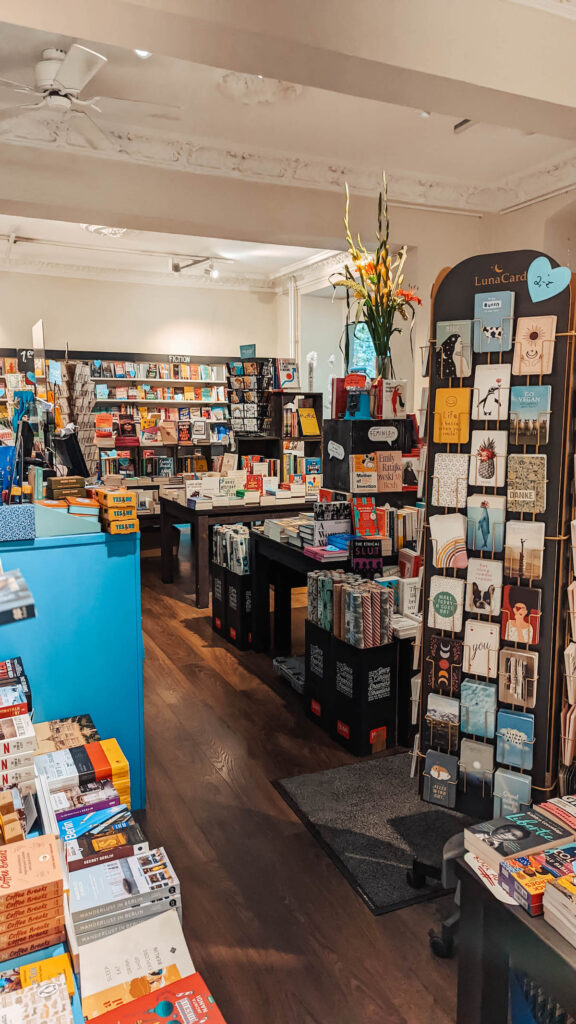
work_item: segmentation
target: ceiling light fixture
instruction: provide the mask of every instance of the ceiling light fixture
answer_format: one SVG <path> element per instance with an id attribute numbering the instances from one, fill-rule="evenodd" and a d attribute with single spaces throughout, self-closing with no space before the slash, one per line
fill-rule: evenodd
<path id="1" fill-rule="evenodd" d="M 149 51 L 138 49 L 134 49 L 134 54 L 140 58 L 140 59 L 145 60 L 149 59 L 153 54 Z"/>
<path id="2" fill-rule="evenodd" d="M 463 132 L 470 128 L 473 124 L 472 119 L 464 118 L 453 126 L 453 131 L 456 135 Z"/>
<path id="3" fill-rule="evenodd" d="M 423 110 L 418 113 L 420 113 L 420 117 L 424 119 L 427 119 L 431 117 L 431 113 Z"/>
<path id="4" fill-rule="evenodd" d="M 102 225 L 90 224 L 81 224 L 82 228 L 89 233 L 112 238 L 120 238 L 127 232 L 127 228 L 114 227 Z"/>
<path id="5" fill-rule="evenodd" d="M 216 280 L 219 276 L 220 272 L 217 266 L 214 265 L 214 263 L 211 263 L 209 270 L 210 275 L 211 279 Z"/>

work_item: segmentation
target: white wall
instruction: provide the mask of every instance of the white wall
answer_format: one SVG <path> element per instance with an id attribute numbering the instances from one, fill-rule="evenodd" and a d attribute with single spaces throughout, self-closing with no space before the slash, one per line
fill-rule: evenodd
<path id="1" fill-rule="evenodd" d="M 301 299 L 300 336 L 300 371 L 302 388 L 308 390 L 308 366 L 306 357 L 309 352 L 315 351 L 318 357 L 314 375 L 314 391 L 322 391 L 324 395 L 324 418 L 330 417 L 331 395 L 329 380 L 331 375 L 341 376 L 343 371 L 343 362 L 339 347 L 345 319 L 345 302 L 341 299 L 333 301 L 329 297 L 306 294 Z M 334 356 L 332 364 L 328 361 Z"/>
<path id="2" fill-rule="evenodd" d="M 276 296 L 272 293 L 177 287 L 98 281 L 18 273 L 0 272 L 0 348 L 23 347 L 31 343 L 31 327 L 38 319 L 43 318 L 46 348 L 61 349 L 68 345 L 71 350 L 116 351 L 231 356 L 238 354 L 240 344 L 256 342 L 257 355 L 276 355 Z"/>

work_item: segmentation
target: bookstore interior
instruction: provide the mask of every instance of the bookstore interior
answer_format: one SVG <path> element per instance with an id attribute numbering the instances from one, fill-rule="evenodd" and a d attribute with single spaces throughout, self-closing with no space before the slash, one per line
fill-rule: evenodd
<path id="1" fill-rule="evenodd" d="M 133 28 L 82 12 L 54 15 L 54 33 L 33 2 L 22 26 L 7 14 L 0 33 L 0 187 L 0 716 L 0 1024 L 224 1024 L 576 1024 L 576 267 L 570 241 L 576 226 L 573 136 L 562 77 L 535 99 L 519 56 L 514 97 L 494 76 L 466 86 L 476 122 L 429 79 L 428 111 L 396 106 L 352 81 L 369 52 L 353 54 L 330 25 L 338 77 L 310 80 L 304 28 L 291 53 L 229 12 L 239 71 L 224 71 L 208 51 L 223 23 L 202 7 L 202 38 L 194 50 L 196 14 L 151 0 L 141 21 L 142 41 L 164 47 L 163 56 L 125 46 Z M 574 0 L 487 0 L 477 42 L 497 8 L 506 37 L 521 23 L 524 39 L 576 45 Z M 346 135 L 346 110 L 368 129 L 374 108 L 399 128 L 406 168 L 371 174 L 363 165 L 391 163 L 382 147 L 361 147 L 328 175 L 328 143 Z M 309 145 L 309 162 L 223 149 L 216 130 L 248 147 L 273 134 L 272 116 L 288 147 Z M 435 179 L 417 186 L 415 151 Z M 394 111 L 413 116 L 409 145 Z M 446 43 L 431 30 L 439 73 Z M 418 47 L 408 75 L 419 90 Z M 329 117 L 329 103 L 343 101 L 344 117 Z M 45 201 L 29 200 L 41 180 Z M 546 158 L 556 174 L 543 185 Z M 447 154 L 432 164 L 436 142 Z"/>

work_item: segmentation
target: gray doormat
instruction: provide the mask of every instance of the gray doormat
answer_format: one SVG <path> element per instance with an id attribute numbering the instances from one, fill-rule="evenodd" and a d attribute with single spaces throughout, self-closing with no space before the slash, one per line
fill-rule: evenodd
<path id="1" fill-rule="evenodd" d="M 406 873 L 415 858 L 429 865 L 441 866 L 443 845 L 470 822 L 469 818 L 450 810 L 420 800 L 416 781 L 409 778 L 411 754 L 399 754 L 282 780 L 276 784 L 276 788 L 312 833 L 374 914 L 383 914 L 442 895 L 445 891 L 439 882 L 431 882 L 421 889 L 415 890 L 407 882 Z"/>

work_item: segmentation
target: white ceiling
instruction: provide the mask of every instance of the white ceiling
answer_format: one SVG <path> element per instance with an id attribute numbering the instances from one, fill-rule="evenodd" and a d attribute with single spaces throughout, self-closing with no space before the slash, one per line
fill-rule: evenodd
<path id="1" fill-rule="evenodd" d="M 186 140 L 201 145 L 205 171 L 212 158 L 219 174 L 233 173 L 261 179 L 299 175 L 289 163 L 312 161 L 324 168 L 326 177 L 340 165 L 353 169 L 357 185 L 372 189 L 376 170 L 385 166 L 394 184 L 395 178 L 412 182 L 420 202 L 431 178 L 464 204 L 469 193 L 477 189 L 486 204 L 490 201 L 485 189 L 495 189 L 517 176 L 539 171 L 545 164 L 565 160 L 575 152 L 574 141 L 480 122 L 457 136 L 452 132 L 456 117 L 433 112 L 426 118 L 412 108 L 311 87 L 298 87 L 289 98 L 248 105 L 221 92 L 225 70 L 158 55 L 142 62 L 132 51 L 79 39 L 96 49 L 109 59 L 85 91 L 83 99 L 101 94 L 141 101 L 137 104 L 99 101 L 103 113 L 94 117 L 102 127 L 122 139 L 122 156 L 164 166 L 177 165 L 194 171 L 194 159 L 180 157 Z M 0 75 L 34 85 L 33 67 L 45 47 L 68 49 L 73 39 L 7 24 L 0 26 Z M 85 143 L 70 130 L 67 135 L 54 129 L 54 121 L 24 112 L 0 123 L 0 140 L 23 141 L 32 145 L 85 149 Z M 28 99 L 4 87 L 0 88 L 0 110 Z M 146 104 L 167 104 L 173 108 L 162 112 Z"/>

